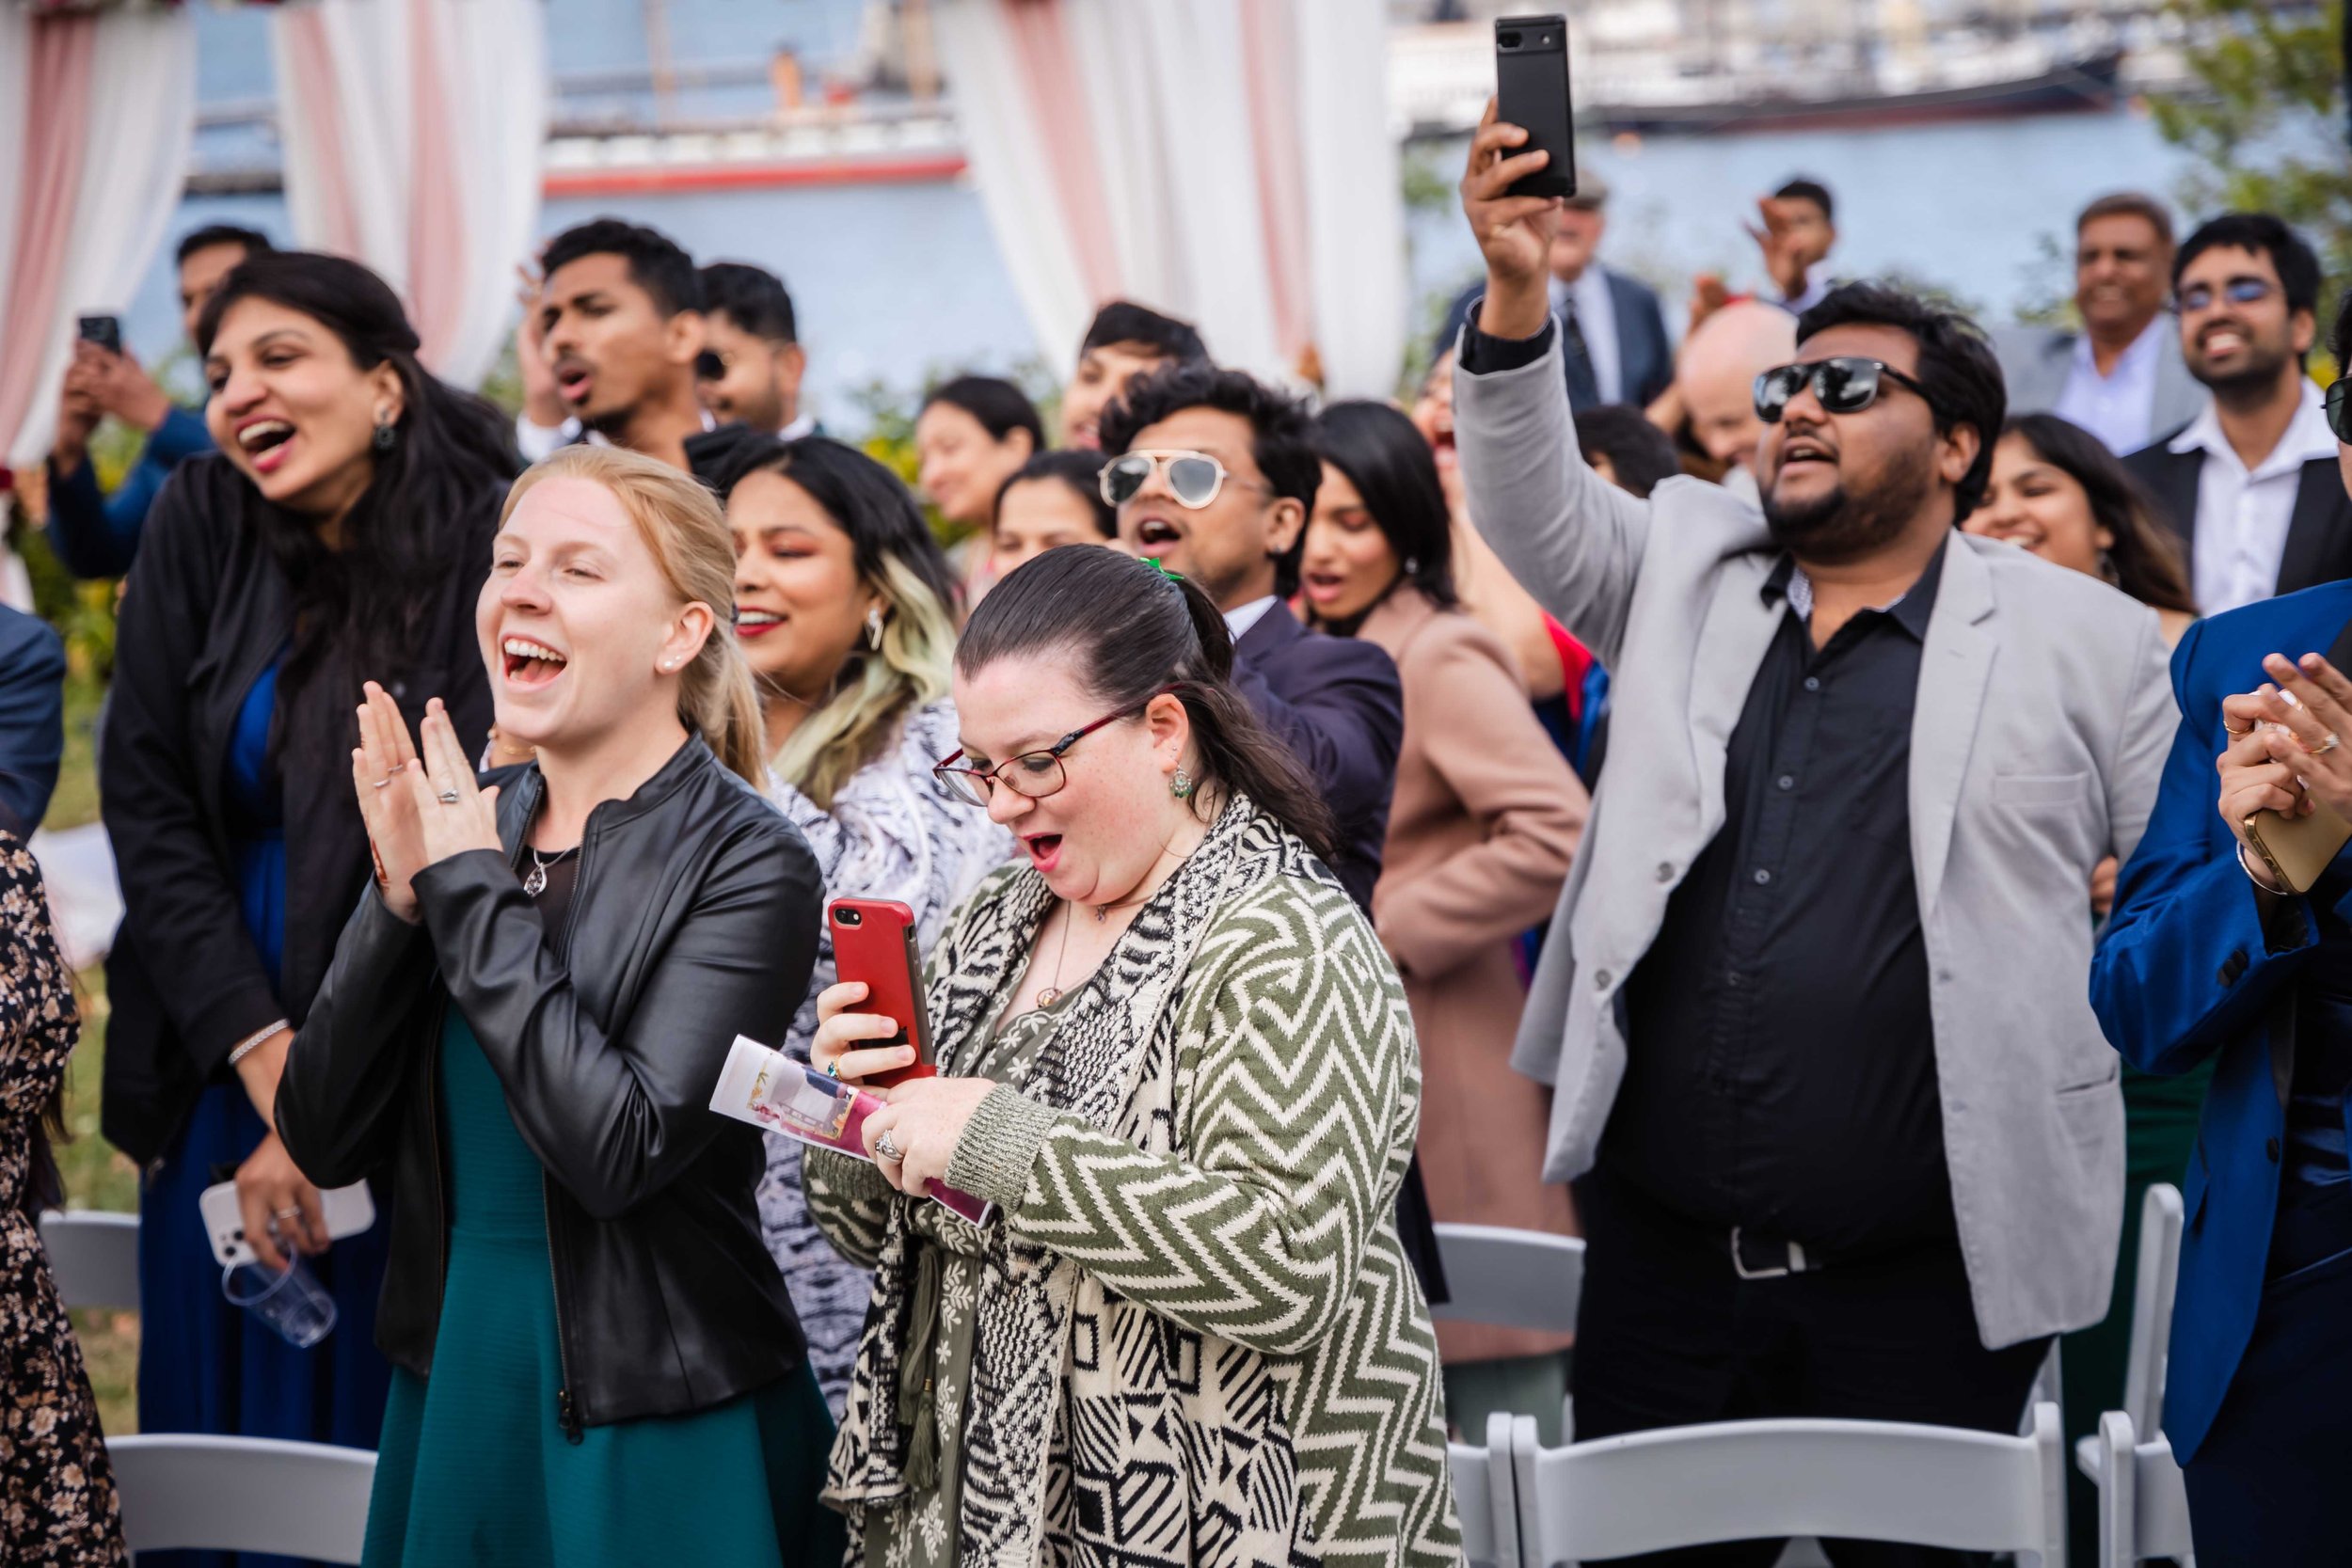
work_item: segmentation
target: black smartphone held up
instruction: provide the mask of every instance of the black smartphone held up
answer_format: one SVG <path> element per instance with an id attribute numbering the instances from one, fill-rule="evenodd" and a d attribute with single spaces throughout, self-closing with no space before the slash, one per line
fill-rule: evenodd
<path id="1" fill-rule="evenodd" d="M 78 337 L 119 355 L 122 352 L 120 319 L 113 314 L 86 314 L 78 317 Z"/>
<path id="2" fill-rule="evenodd" d="M 1526 129 L 1529 139 L 1509 155 L 1520 155 L 1539 149 L 1550 153 L 1547 166 L 1512 182 L 1511 195 L 1565 198 L 1577 194 L 1565 17 L 1550 14 L 1502 18 L 1495 23 L 1497 97 L 1500 120 Z"/>

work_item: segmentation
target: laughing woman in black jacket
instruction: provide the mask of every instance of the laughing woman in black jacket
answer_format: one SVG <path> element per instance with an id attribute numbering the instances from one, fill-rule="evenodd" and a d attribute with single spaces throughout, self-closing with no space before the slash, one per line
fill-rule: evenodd
<path id="1" fill-rule="evenodd" d="M 485 404 L 437 382 L 417 361 L 418 340 L 392 292 L 363 266 L 318 254 L 253 256 L 230 274 L 198 325 L 217 454 L 183 463 L 157 504 L 122 604 L 100 786 L 127 913 L 107 962 L 112 1014 L 104 1069 L 103 1132 L 143 1167 L 140 1277 L 146 1313 L 137 1382 L 140 1428 L 370 1444 L 381 1421 L 389 1368 L 369 1341 L 385 1257 L 383 1226 L 326 1247 L 318 1194 L 291 1163 L 268 1117 L 284 1054 L 331 959 L 335 933 L 370 875 L 365 832 L 345 782 L 359 671 L 418 693 L 437 692 L 477 744 L 489 725 L 488 694 L 470 629 L 473 590 L 486 567 L 501 499 L 515 471 L 503 420 Z M 257 1248 L 277 1260 L 273 1231 L 304 1253 L 340 1307 L 341 1327 L 312 1350 L 296 1350 L 223 1301 L 198 1195 L 232 1172 Z"/>
<path id="2" fill-rule="evenodd" d="M 402 1564 L 838 1563 L 842 1523 L 816 1502 L 832 1432 L 783 1280 L 762 1242 L 755 1192 L 766 1164 L 760 1134 L 707 1108 L 733 1038 L 783 1039 L 815 958 L 821 884 L 806 844 L 748 783 L 763 774 L 758 702 L 731 622 L 733 540 L 712 496 L 682 472 L 612 449 L 573 447 L 527 474 L 511 494 L 475 618 L 501 735 L 536 749 L 537 761 L 477 789 L 469 744 L 433 705 L 412 751 L 397 703 L 371 684 L 351 775 L 380 863 L 288 1061 L 277 1108 L 293 1156 L 323 1186 L 389 1164 L 398 1188 L 378 1338 L 396 1366 L 363 1559 L 373 1568 Z"/>

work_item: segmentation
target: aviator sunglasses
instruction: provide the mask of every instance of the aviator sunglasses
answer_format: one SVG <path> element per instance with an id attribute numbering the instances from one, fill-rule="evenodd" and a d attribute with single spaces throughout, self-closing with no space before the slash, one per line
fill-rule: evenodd
<path id="1" fill-rule="evenodd" d="M 1099 491 L 1104 501 L 1116 509 L 1135 498 L 1156 471 L 1163 472 L 1168 492 L 1183 507 L 1197 511 L 1211 506 L 1231 476 L 1220 461 L 1212 455 L 1189 450 L 1142 450 L 1138 448 L 1113 459 L 1100 471 Z M 1271 487 L 1259 482 L 1237 481 L 1272 494 Z"/>
<path id="2" fill-rule="evenodd" d="M 1891 380 L 1925 398 L 1926 392 L 1917 380 L 1876 359 L 1855 356 L 1836 356 L 1818 361 L 1791 363 L 1759 373 L 1754 384 L 1754 407 L 1757 418 L 1767 424 L 1778 423 L 1797 392 L 1808 385 L 1825 412 L 1835 415 L 1852 414 L 1867 408 L 1876 401 L 1885 380 Z"/>
<path id="3" fill-rule="evenodd" d="M 2352 446 L 2352 377 L 2339 377 L 2326 391 L 2324 405 L 2328 422 L 2338 442 Z"/>

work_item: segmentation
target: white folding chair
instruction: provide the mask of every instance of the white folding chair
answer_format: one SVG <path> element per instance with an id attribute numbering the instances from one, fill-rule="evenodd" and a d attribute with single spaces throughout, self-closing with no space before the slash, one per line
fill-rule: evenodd
<path id="1" fill-rule="evenodd" d="M 2099 1466 L 2099 1544 L 2101 1568 L 2128 1568 L 2153 1558 L 2168 1558 L 2193 1564 L 2193 1541 L 2183 1477 L 2166 1438 L 2159 1433 L 2152 1441 L 2137 1442 L 2136 1428 L 2128 1413 L 2106 1412 L 2095 1438 Z"/>
<path id="2" fill-rule="evenodd" d="M 2175 1186 L 2160 1183 L 2150 1186 L 2144 1196 L 2122 1414 L 2128 1418 L 2135 1433 L 2159 1435 L 2184 1216 L 2183 1197 Z M 2074 1457 L 2078 1468 L 2090 1480 L 2100 1480 L 2102 1446 L 2095 1433 L 2077 1441 Z"/>
<path id="3" fill-rule="evenodd" d="M 71 1307 L 109 1307 L 133 1310 L 139 1308 L 138 1270 L 138 1215 L 93 1211 L 45 1211 L 40 1217 L 40 1234 L 65 1305 Z"/>
<path id="4" fill-rule="evenodd" d="M 347 1565 L 360 1562 L 376 1456 L 369 1450 L 281 1440 L 186 1434 L 118 1436 L 107 1447 L 119 1495 L 126 1544 L 133 1553 L 170 1549 L 202 1549 L 264 1553 Z"/>
<path id="5" fill-rule="evenodd" d="M 1433 1319 L 1567 1334 L 1575 1330 L 1584 1262 L 1583 1240 L 1501 1227 L 1440 1223 L 1434 1227 L 1450 1301 L 1430 1307 Z"/>
<path id="6" fill-rule="evenodd" d="M 2043 1568 L 2063 1568 L 2066 1548 L 2061 1425 L 2056 1405 L 2037 1406 L 2029 1435 L 2016 1436 L 1905 1423 L 1803 1419 L 1741 1421 L 1667 1429 L 1545 1449 L 1537 1448 L 1530 1417 L 1514 1421 L 1513 1443 L 1523 1564 L 1534 1568 L 1736 1540 L 1802 1537 L 1868 1540 L 1975 1551 L 2032 1553 Z"/>
<path id="7" fill-rule="evenodd" d="M 1489 1416 L 1486 1447 L 1448 1443 L 1448 1460 L 1463 1542 L 1463 1556 L 1470 1568 L 1519 1568 L 1519 1550 L 1512 1448 L 1512 1416 L 1498 1412 Z"/>

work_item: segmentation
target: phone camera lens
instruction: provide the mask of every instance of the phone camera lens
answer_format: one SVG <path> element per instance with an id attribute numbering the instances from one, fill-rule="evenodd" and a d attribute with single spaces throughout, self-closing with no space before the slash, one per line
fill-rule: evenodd
<path id="1" fill-rule="evenodd" d="M 1521 43 L 1521 35 L 1515 31 L 1509 31 L 1499 34 L 1498 43 L 1504 49 L 1517 49 Z"/>
<path id="2" fill-rule="evenodd" d="M 862 916 L 859 911 L 852 910 L 838 911 L 836 917 L 839 923 L 846 926 L 856 927 L 862 925 Z"/>

